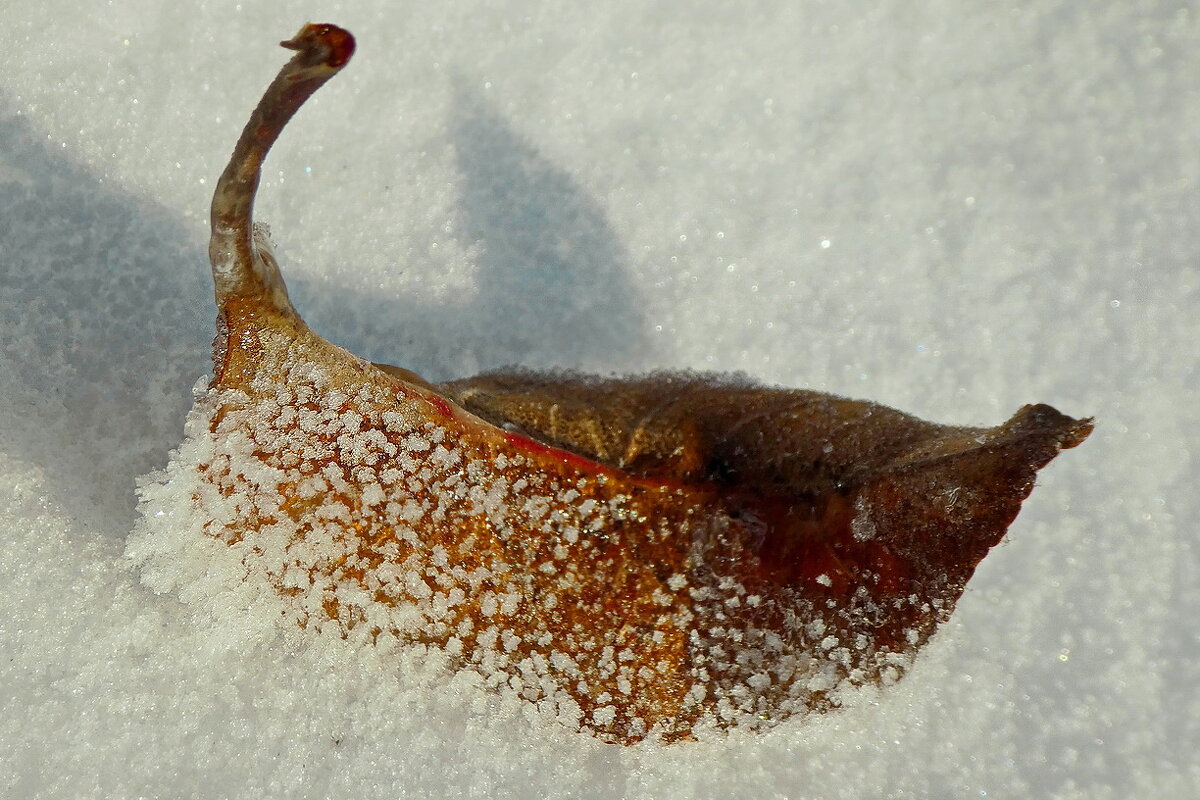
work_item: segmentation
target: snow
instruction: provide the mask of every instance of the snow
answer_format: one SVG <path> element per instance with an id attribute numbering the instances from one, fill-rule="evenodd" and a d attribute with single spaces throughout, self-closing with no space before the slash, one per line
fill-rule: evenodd
<path id="1" fill-rule="evenodd" d="M 1200 782 L 1200 647 L 1195 375 L 1198 357 L 1200 56 L 1196 10 L 1171 4 L 758 3 L 550 8 L 528 3 L 328 4 L 203 3 L 188 9 L 117 0 L 85 22 L 74 5 L 57 0 L 7 8 L 0 97 L 0 570 L 7 610 L 0 620 L 0 796 L 368 797 L 521 796 L 652 797 L 1187 797 Z M 135 521 L 135 483 L 182 442 L 193 383 L 208 371 L 213 311 L 206 253 L 209 194 L 253 102 L 287 55 L 274 45 L 309 19 L 341 23 L 359 36 L 356 59 L 300 113 L 268 160 L 258 215 L 270 224 L 292 298 L 313 328 L 354 352 L 440 380 L 514 362 L 622 373 L 661 367 L 739 370 L 766 381 L 873 399 L 942 423 L 995 424 L 1028 401 L 1098 418 L 1096 434 L 1047 468 L 1005 543 L 984 561 L 953 618 L 900 683 L 861 695 L 846 711 L 690 744 L 622 748 L 534 723 L 526 706 L 481 691 L 471 672 L 440 683 L 436 653 L 297 647 L 252 613 L 215 629 L 203 606 L 153 592 L 121 558 Z M 218 566 L 194 592 L 239 585 Z"/>

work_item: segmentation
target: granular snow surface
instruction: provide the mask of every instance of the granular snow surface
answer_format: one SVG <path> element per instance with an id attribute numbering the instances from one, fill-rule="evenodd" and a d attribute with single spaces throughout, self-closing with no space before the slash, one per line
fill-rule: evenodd
<path id="1" fill-rule="evenodd" d="M 0 79 L 0 568 L 6 607 L 0 623 L 0 797 L 507 797 L 1070 798 L 1195 797 L 1200 780 L 1200 581 L 1196 374 L 1200 351 L 1200 9 L 1181 3 L 776 2 L 549 7 L 528 3 L 358 4 L 198 2 L 193 8 L 116 0 L 85 19 L 75 4 L 51 0 L 6 8 Z M 985 559 L 954 614 L 898 685 L 861 691 L 840 711 L 673 745 L 615 746 L 532 719 L 527 704 L 482 689 L 468 672 L 447 678 L 436 655 L 339 644 L 298 646 L 247 593 L 243 615 L 205 606 L 213 586 L 231 585 L 220 564 L 167 594 L 126 557 L 141 477 L 162 469 L 182 440 L 196 380 L 209 373 L 214 307 L 206 253 L 209 196 L 250 109 L 288 54 L 275 45 L 309 20 L 336 22 L 358 35 L 356 59 L 300 112 L 267 161 L 257 216 L 270 224 L 292 299 L 312 328 L 353 352 L 439 381 L 513 363 L 621 374 L 659 368 L 742 371 L 759 380 L 875 400 L 941 423 L 993 425 L 1035 400 L 1098 421 L 1094 435 L 1046 469 L 1005 542 Z"/>

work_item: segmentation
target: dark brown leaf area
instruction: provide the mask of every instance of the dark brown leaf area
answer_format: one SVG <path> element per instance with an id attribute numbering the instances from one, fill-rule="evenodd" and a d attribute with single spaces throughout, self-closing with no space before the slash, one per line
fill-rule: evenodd
<path id="1" fill-rule="evenodd" d="M 841 606 L 869 596 L 875 619 L 868 625 L 875 645 L 898 653 L 915 649 L 949 613 L 980 560 L 1001 540 L 1033 486 L 1035 474 L 1061 450 L 1080 444 L 1092 430 L 1091 420 L 1074 420 L 1045 405 L 1025 406 L 1005 424 L 995 428 L 940 426 L 877 404 L 815 392 L 764 387 L 739 376 L 660 373 L 631 378 L 605 379 L 571 373 L 541 374 L 517 370 L 450 382 L 441 387 L 453 400 L 492 423 L 645 478 L 718 488 L 741 535 L 747 556 L 730 570 L 768 596 L 787 586 Z"/>
<path id="2" fill-rule="evenodd" d="M 643 477 L 734 486 L 751 491 L 821 492 L 840 487 L 856 474 L 876 469 L 906 452 L 916 453 L 920 445 L 931 446 L 953 434 L 976 435 L 982 430 L 937 426 L 882 406 L 810 391 L 767 388 L 735 375 L 660 373 L 621 379 L 604 379 L 569 372 L 542 374 L 525 371 L 486 374 L 445 384 L 441 388 L 464 407 L 496 425 L 515 427 L 535 438 Z"/>

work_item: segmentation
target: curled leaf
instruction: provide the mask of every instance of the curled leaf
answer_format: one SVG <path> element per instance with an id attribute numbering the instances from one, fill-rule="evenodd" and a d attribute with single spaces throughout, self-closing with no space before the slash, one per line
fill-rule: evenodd
<path id="1" fill-rule="evenodd" d="M 997 428 L 941 427 L 876 404 L 811 392 L 765 387 L 741 378 L 665 373 L 616 380 L 561 373 L 501 372 L 434 386 L 404 369 L 366 362 L 313 333 L 293 309 L 273 256 L 252 223 L 252 205 L 263 157 L 297 107 L 350 59 L 351 35 L 331 25 L 309 25 L 284 46 L 297 50 L 257 106 L 214 193 L 211 253 L 219 314 L 213 386 L 199 401 L 189 463 L 175 466 L 174 476 L 191 475 L 193 505 L 204 539 L 237 555 L 242 581 L 265 588 L 292 622 L 367 643 L 423 643 L 575 727 L 614 742 L 687 738 L 698 725 L 766 727 L 795 714 L 836 705 L 835 690 L 846 684 L 892 683 L 951 610 L 979 561 L 1005 534 L 1042 465 L 1089 436 L 1091 421 L 1071 419 L 1044 405 L 1026 406 Z M 169 547 L 143 543 L 140 558 L 150 575 L 164 571 Z"/>

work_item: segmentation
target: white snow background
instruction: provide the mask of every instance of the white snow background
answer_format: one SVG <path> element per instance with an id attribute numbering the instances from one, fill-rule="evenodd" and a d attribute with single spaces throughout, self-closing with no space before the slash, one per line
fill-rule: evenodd
<path id="1" fill-rule="evenodd" d="M 1200 796 L 1200 604 L 1197 363 L 1200 352 L 1200 6 L 1193 2 L 785 2 L 538 4 L 532 2 L 178 3 L 4 3 L 0 76 L 0 797 L 323 797 L 1186 798 Z M 1006 540 L 983 563 L 954 616 L 901 686 L 861 696 L 850 710 L 786 723 L 769 734 L 669 746 L 618 747 L 528 723 L 517 711 L 359 653 L 290 651 L 259 630 L 217 630 L 191 618 L 175 596 L 155 596 L 121 560 L 135 517 L 135 479 L 165 465 L 208 360 L 214 313 L 206 255 L 209 194 L 255 101 L 289 54 L 275 46 L 309 20 L 337 22 L 358 34 L 356 59 L 300 112 L 267 161 L 258 218 L 270 222 L 293 299 L 313 328 L 359 354 L 444 379 L 510 363 L 624 373 L 662 367 L 744 371 L 765 381 L 872 399 L 939 422 L 992 425 L 1034 400 L 1099 422 L 1093 438 L 1049 466 Z"/>

